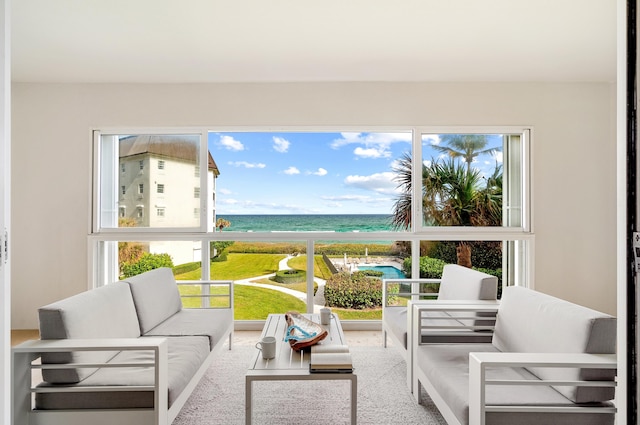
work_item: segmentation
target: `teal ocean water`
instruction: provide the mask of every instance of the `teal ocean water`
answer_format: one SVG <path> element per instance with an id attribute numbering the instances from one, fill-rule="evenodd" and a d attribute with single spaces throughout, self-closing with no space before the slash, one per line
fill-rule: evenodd
<path id="1" fill-rule="evenodd" d="M 390 215 L 372 214 L 361 215 L 357 214 L 331 215 L 223 215 L 217 216 L 229 221 L 232 225 L 223 231 L 242 232 L 280 232 L 284 231 L 305 232 L 321 231 L 328 232 L 378 232 L 393 231 L 391 224 L 391 219 Z"/>

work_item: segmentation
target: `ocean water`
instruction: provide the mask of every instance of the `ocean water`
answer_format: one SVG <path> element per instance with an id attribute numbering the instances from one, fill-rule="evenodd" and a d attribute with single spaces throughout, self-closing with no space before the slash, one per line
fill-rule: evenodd
<path id="1" fill-rule="evenodd" d="M 378 232 L 393 231 L 391 224 L 391 219 L 390 215 L 374 214 L 313 215 L 222 215 L 217 216 L 229 221 L 232 225 L 222 231 L 243 232 L 281 232 L 285 231 L 302 232 L 312 232 L 316 231 L 331 232 Z"/>

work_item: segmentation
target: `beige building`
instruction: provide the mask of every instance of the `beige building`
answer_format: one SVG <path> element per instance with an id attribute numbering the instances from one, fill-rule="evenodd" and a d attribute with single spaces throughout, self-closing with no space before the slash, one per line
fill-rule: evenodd
<path id="1" fill-rule="evenodd" d="M 198 164 L 200 137 L 191 135 L 136 135 L 119 138 L 118 185 L 118 227 L 173 228 L 199 228 L 203 211 L 207 214 L 206 225 L 208 231 L 213 231 L 215 224 L 215 181 L 219 174 L 218 167 L 208 151 L 207 189 L 209 193 L 201 193 L 201 183 L 200 168 Z M 149 251 L 153 253 L 167 253 L 173 258 L 174 265 L 201 260 L 201 244 L 192 242 L 174 242 L 153 242 L 149 244 Z M 202 203 L 201 196 L 205 196 L 210 201 Z"/>

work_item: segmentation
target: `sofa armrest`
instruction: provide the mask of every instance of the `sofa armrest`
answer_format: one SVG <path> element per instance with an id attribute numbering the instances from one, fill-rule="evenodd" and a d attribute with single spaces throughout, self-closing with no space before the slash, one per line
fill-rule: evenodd
<path id="1" fill-rule="evenodd" d="M 12 399 L 14 423 L 24 423 L 33 407 L 31 394 L 37 392 L 57 392 L 111 391 L 124 389 L 137 391 L 154 390 L 154 414 L 157 424 L 166 425 L 168 405 L 168 351 L 166 338 L 147 337 L 142 338 L 71 339 L 49 340 L 33 340 L 25 342 L 12 348 Z M 81 388 L 71 385 L 62 384 L 40 388 L 36 388 L 33 381 L 33 371 L 40 369 L 51 369 L 82 368 L 84 367 L 97 368 L 106 367 L 110 368 L 147 367 L 154 369 L 154 386 L 129 387 L 115 386 L 85 387 Z M 44 353 L 83 351 L 128 351 L 153 351 L 153 362 L 143 363 L 90 363 L 41 364 L 38 360 Z"/>
<path id="2" fill-rule="evenodd" d="M 234 281 L 230 280 L 176 280 L 177 286 L 200 286 L 199 292 L 195 293 L 180 293 L 183 300 L 183 305 L 187 299 L 200 299 L 199 307 L 194 307 L 184 306 L 187 308 L 214 308 L 229 309 L 233 312 L 234 288 Z"/>
<path id="3" fill-rule="evenodd" d="M 612 406 L 550 406 L 520 406 L 512 405 L 508 406 L 486 405 L 485 398 L 488 385 L 525 385 L 615 387 L 615 381 L 579 381 L 541 380 L 537 381 L 525 380 L 492 380 L 486 378 L 486 367 L 526 367 L 576 368 L 617 369 L 617 359 L 615 354 L 557 353 L 509 353 L 501 352 L 493 353 L 479 352 L 475 353 L 471 352 L 469 358 L 469 425 L 484 425 L 486 412 L 547 412 L 566 413 L 571 412 L 594 413 L 615 413 L 616 409 Z"/>

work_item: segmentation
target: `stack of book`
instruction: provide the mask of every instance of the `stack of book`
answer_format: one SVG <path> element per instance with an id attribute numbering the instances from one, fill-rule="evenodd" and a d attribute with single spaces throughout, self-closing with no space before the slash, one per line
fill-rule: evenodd
<path id="1" fill-rule="evenodd" d="M 317 344 L 311 347 L 311 353 L 309 369 L 311 373 L 352 373 L 353 371 L 352 358 L 347 345 L 329 345 Z"/>

